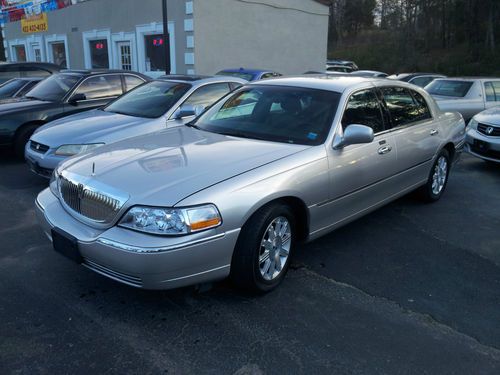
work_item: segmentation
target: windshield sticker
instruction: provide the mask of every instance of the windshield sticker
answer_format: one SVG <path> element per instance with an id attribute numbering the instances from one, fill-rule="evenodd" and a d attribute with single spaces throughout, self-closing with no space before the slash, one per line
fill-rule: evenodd
<path id="1" fill-rule="evenodd" d="M 317 138 L 318 134 L 313 132 L 309 132 L 307 136 L 307 138 L 311 140 L 315 140 Z"/>

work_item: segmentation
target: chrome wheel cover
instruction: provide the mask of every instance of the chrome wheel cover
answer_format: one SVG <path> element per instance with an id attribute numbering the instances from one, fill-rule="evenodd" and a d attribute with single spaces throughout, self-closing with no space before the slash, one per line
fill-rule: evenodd
<path id="1" fill-rule="evenodd" d="M 448 161 L 444 156 L 440 156 L 437 161 L 435 165 L 432 180 L 432 191 L 434 195 L 439 195 L 445 186 L 448 173 Z"/>
<path id="2" fill-rule="evenodd" d="M 289 220 L 281 215 L 272 221 L 267 228 L 260 243 L 259 260 L 259 269 L 262 277 L 266 280 L 270 281 L 278 277 L 281 273 L 288 259 L 291 245 L 291 237 L 292 235 Z"/>

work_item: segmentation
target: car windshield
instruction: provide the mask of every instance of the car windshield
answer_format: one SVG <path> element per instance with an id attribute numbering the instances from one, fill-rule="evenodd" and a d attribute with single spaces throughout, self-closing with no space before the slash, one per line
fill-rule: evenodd
<path id="1" fill-rule="evenodd" d="M 219 102 L 190 125 L 199 129 L 231 136 L 305 145 L 318 145 L 324 143 L 330 129 L 339 101 L 341 94 L 335 92 L 305 88 L 261 85 L 242 88 L 226 100 Z"/>
<path id="2" fill-rule="evenodd" d="M 254 75 L 250 73 L 239 72 L 221 71 L 217 73 L 216 72 L 216 76 L 228 76 L 240 78 L 248 81 L 252 81 L 254 79 Z"/>
<path id="3" fill-rule="evenodd" d="M 25 85 L 26 81 L 18 79 L 14 79 L 9 81 L 8 81 L 1 85 L 0 86 L 0 97 L 10 97 Z"/>
<path id="4" fill-rule="evenodd" d="M 137 117 L 156 118 L 163 115 L 192 87 L 190 84 L 184 83 L 165 81 L 154 81 L 142 85 L 132 90 L 104 108 L 105 111 L 123 114 Z"/>
<path id="5" fill-rule="evenodd" d="M 435 80 L 429 84 L 425 87 L 426 91 L 432 95 L 436 95 L 452 97 L 465 97 L 469 91 L 473 83 L 474 82 L 468 81 L 446 80 Z"/>
<path id="6" fill-rule="evenodd" d="M 55 74 L 38 83 L 34 88 L 27 92 L 25 96 L 29 98 L 47 101 L 58 101 L 62 100 L 67 93 L 74 87 L 76 83 L 80 80 L 81 76 L 77 75 L 67 74 Z"/>

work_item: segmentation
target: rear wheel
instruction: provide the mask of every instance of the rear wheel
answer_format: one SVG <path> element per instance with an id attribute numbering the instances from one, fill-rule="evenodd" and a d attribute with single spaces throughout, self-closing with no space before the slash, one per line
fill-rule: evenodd
<path id="1" fill-rule="evenodd" d="M 450 167 L 450 161 L 449 154 L 447 150 L 443 149 L 437 156 L 435 161 L 432 167 L 426 184 L 420 188 L 420 194 L 425 201 L 430 202 L 434 202 L 440 199 L 447 185 Z"/>
<path id="2" fill-rule="evenodd" d="M 38 128 L 38 125 L 26 125 L 19 130 L 16 136 L 14 143 L 14 152 L 17 157 L 24 160 L 25 148 L 26 144 L 29 140 L 34 131 Z"/>
<path id="3" fill-rule="evenodd" d="M 269 292 L 278 286 L 284 278 L 289 266 L 291 255 L 294 247 L 295 235 L 295 222 L 292 210 L 288 206 L 281 204 L 273 204 L 263 208 L 253 215 L 243 227 L 237 242 L 231 265 L 231 279 L 239 287 L 255 292 Z"/>

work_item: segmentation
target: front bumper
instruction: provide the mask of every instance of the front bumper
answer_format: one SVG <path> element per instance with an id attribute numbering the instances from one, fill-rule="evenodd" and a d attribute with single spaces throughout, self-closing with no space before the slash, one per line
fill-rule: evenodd
<path id="1" fill-rule="evenodd" d="M 466 151 L 471 154 L 482 159 L 495 162 L 500 162 L 500 137 L 493 137 L 484 135 L 480 133 L 474 129 L 467 129 L 466 134 Z"/>
<path id="2" fill-rule="evenodd" d="M 37 198 L 37 218 L 47 236 L 51 239 L 51 229 L 58 228 L 76 238 L 83 266 L 117 281 L 136 287 L 147 289 L 168 289 L 203 283 L 225 278 L 229 273 L 232 254 L 240 229 L 222 232 L 215 229 L 187 236 L 177 237 L 164 237 L 145 234 L 118 227 L 101 230 L 90 227 L 78 221 L 68 214 L 49 189 L 44 189 Z"/>
<path id="3" fill-rule="evenodd" d="M 68 157 L 55 155 L 53 149 L 49 149 L 47 152 L 43 153 L 35 151 L 30 148 L 30 142 L 27 142 L 25 149 L 25 159 L 31 170 L 35 173 L 41 176 L 46 178 L 50 178 L 54 169 L 63 161 Z"/>

